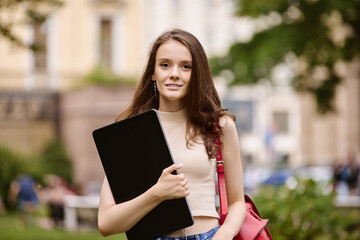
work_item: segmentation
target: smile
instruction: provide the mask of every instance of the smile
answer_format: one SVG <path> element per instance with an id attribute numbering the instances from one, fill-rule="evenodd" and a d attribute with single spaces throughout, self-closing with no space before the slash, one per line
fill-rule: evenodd
<path id="1" fill-rule="evenodd" d="M 175 84 L 165 84 L 166 87 L 180 87 L 183 85 Z"/>

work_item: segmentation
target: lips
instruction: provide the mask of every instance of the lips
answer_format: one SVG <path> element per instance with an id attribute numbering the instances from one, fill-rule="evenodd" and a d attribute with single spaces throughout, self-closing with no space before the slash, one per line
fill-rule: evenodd
<path id="1" fill-rule="evenodd" d="M 179 84 L 165 84 L 166 87 L 173 87 L 177 88 L 183 86 Z"/>

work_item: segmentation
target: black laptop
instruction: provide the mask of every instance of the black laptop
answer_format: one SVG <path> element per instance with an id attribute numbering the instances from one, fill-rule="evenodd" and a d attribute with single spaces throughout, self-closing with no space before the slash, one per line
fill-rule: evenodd
<path id="1" fill-rule="evenodd" d="M 156 110 L 150 110 L 148 111 L 121 121 L 114 123 L 93 131 L 93 136 L 101 161 L 116 203 L 121 203 L 132 199 L 140 195 L 146 191 L 156 183 L 163 170 L 174 163 Z M 177 199 L 164 201 L 151 211 L 126 233 L 128 240 L 150 240 L 168 234 L 172 232 L 193 225 L 193 219 L 188 206 L 186 198 Z"/>

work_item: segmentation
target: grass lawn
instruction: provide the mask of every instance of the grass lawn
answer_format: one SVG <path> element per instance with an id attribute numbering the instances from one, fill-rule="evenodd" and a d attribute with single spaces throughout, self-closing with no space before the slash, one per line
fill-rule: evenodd
<path id="1" fill-rule="evenodd" d="M 82 240 L 96 240 L 100 239 L 107 240 L 126 240 L 126 236 L 123 234 L 107 237 L 102 237 L 97 230 L 92 230 L 77 232 L 68 232 L 61 229 L 54 229 L 50 230 L 41 228 L 36 226 L 27 226 L 22 225 L 16 213 L 7 213 L 0 216 L 0 239 L 3 240 L 67 240 L 71 239 Z"/>

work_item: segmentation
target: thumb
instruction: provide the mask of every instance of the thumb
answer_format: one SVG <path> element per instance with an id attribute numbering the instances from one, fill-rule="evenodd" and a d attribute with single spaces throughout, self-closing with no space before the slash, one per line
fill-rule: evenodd
<path id="1" fill-rule="evenodd" d="M 170 166 L 164 169 L 164 172 L 166 172 L 170 174 L 176 170 L 180 169 L 183 165 L 184 164 L 179 163 L 181 164 L 173 164 Z"/>

